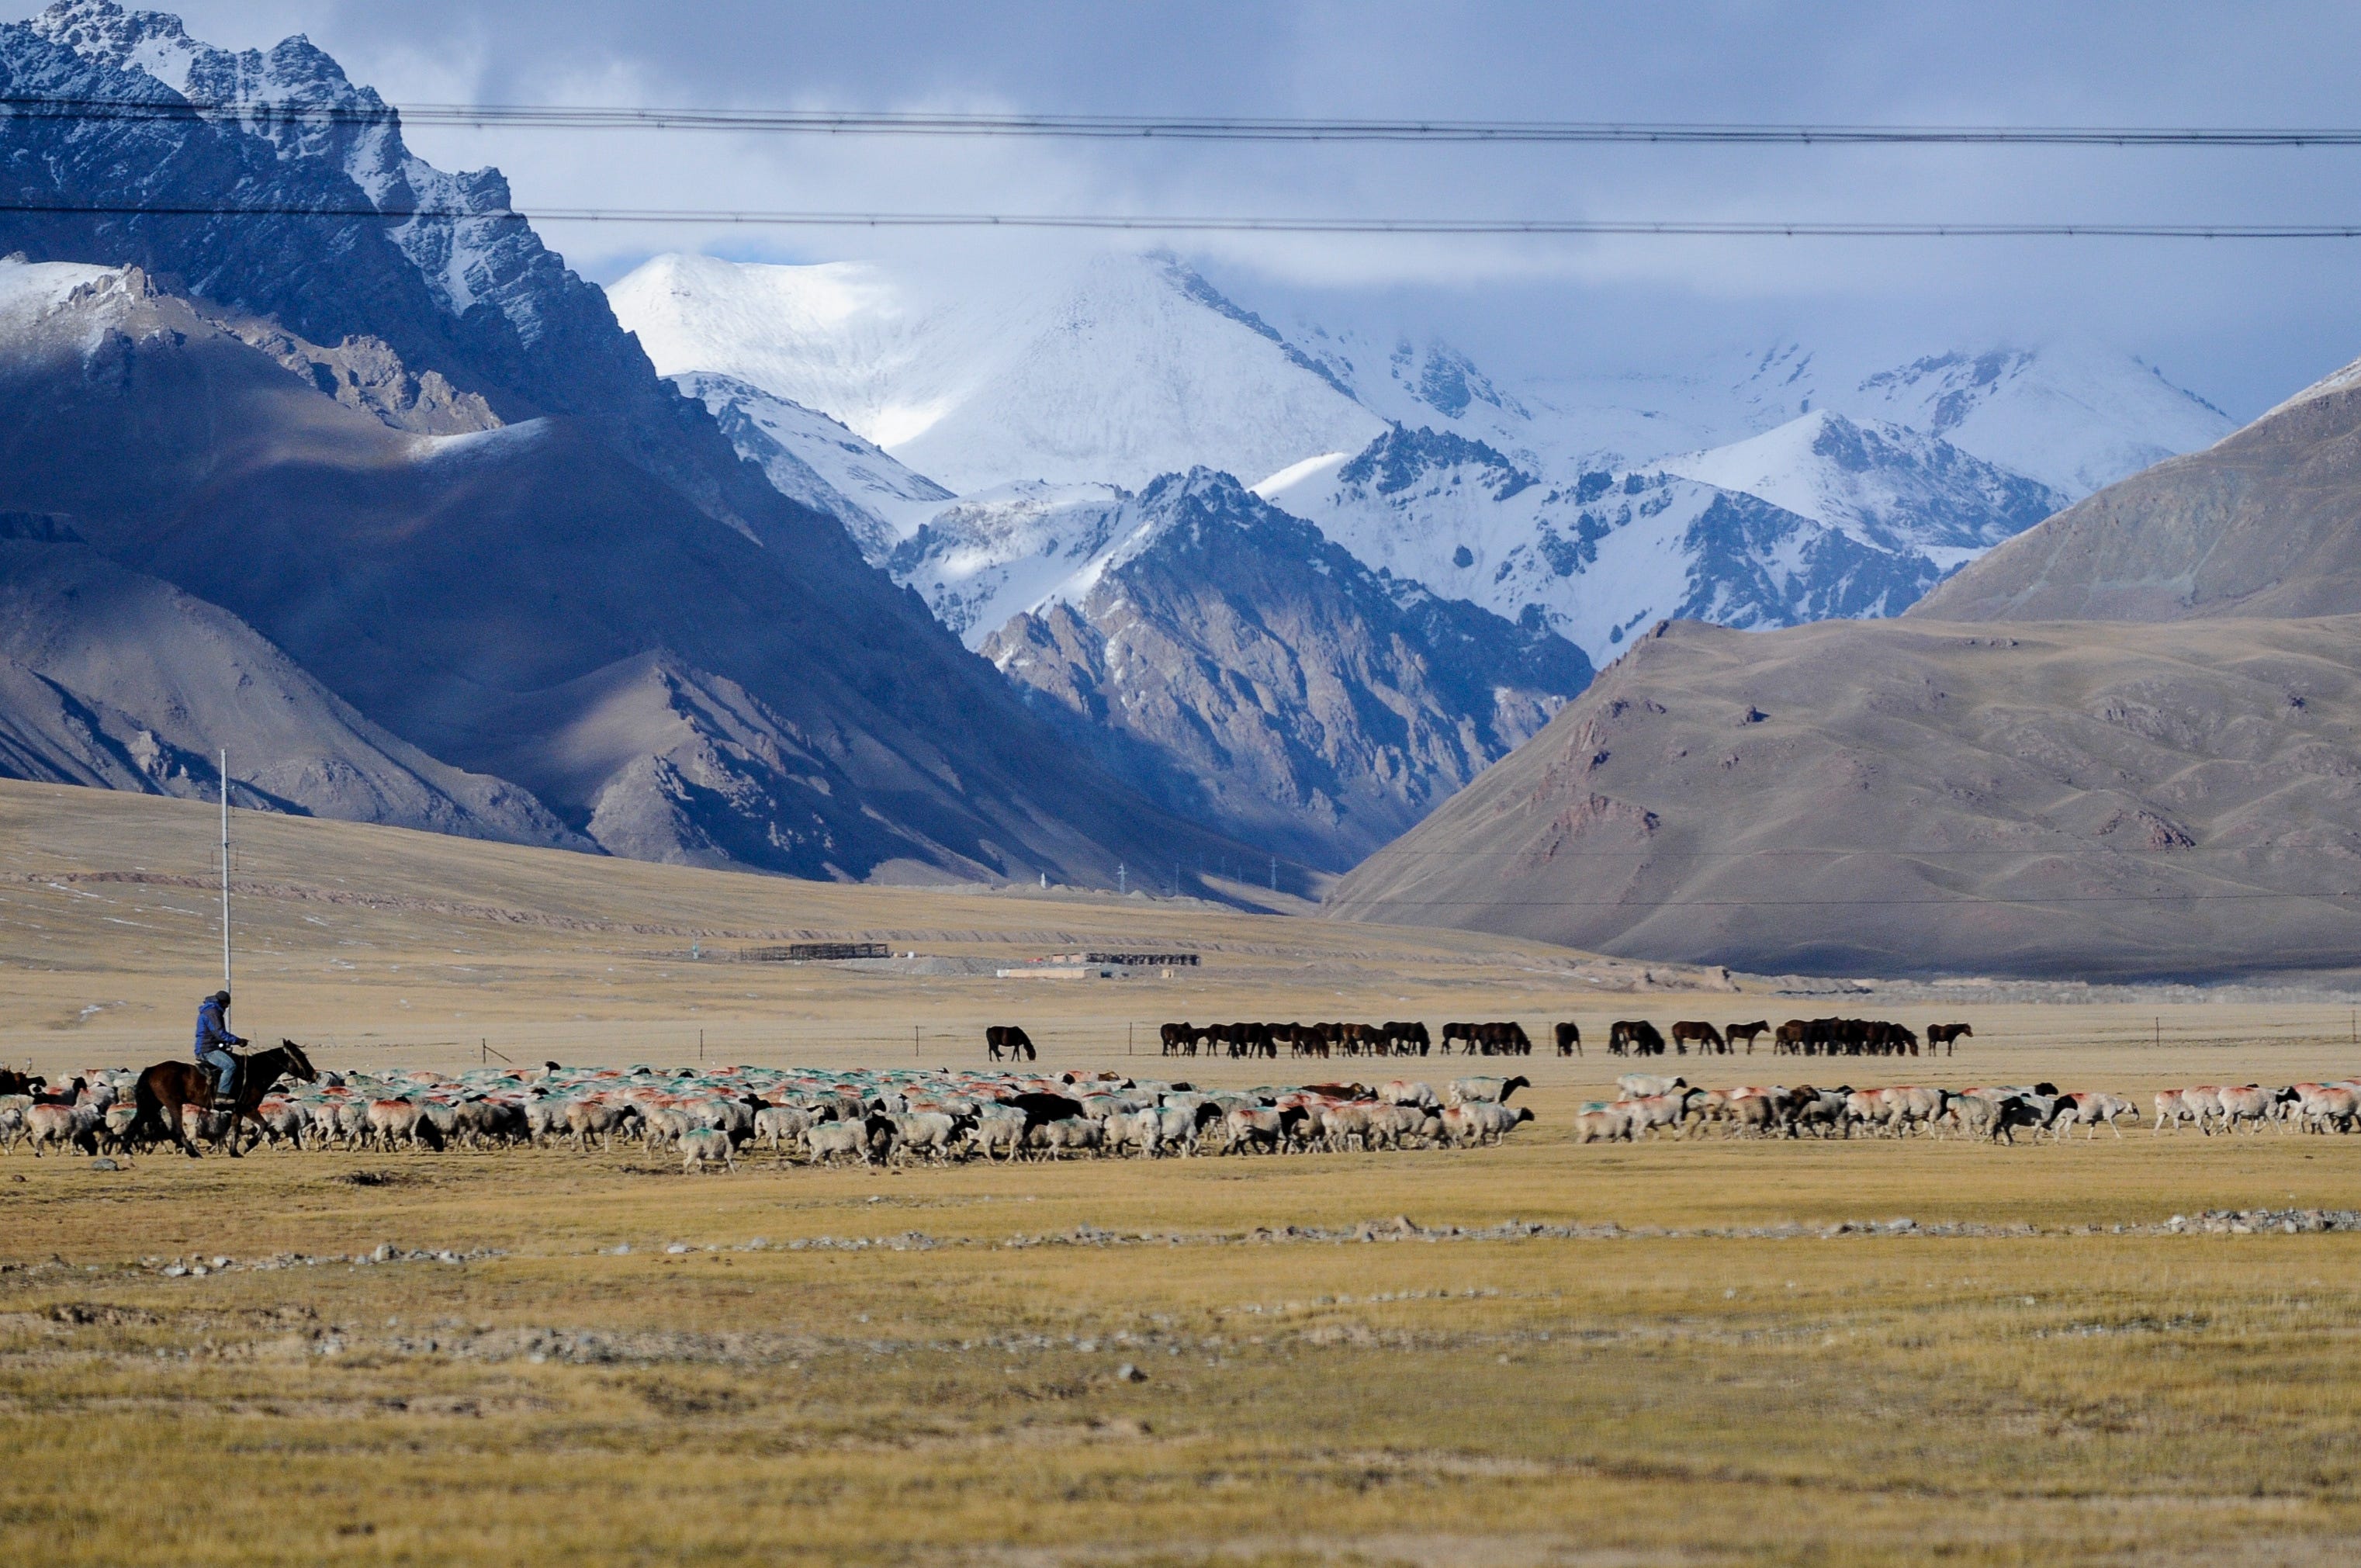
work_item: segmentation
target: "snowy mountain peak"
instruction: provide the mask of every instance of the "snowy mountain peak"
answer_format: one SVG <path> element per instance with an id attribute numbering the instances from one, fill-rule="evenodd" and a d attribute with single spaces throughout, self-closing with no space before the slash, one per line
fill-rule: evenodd
<path id="1" fill-rule="evenodd" d="M 35 33 L 89 60 L 121 70 L 139 70 L 186 96 L 192 65 L 206 48 L 190 39 L 179 17 L 152 11 L 127 11 L 111 0 L 60 0 L 25 24 Z"/>
<path id="2" fill-rule="evenodd" d="M 1803 517 L 1842 530 L 1860 543 L 1883 551 L 1925 554 L 1947 569 L 2031 526 L 2068 504 L 2070 498 L 2037 481 L 1972 456 L 1936 436 L 1878 420 L 1855 421 L 1826 409 L 1807 413 L 1761 435 L 1711 450 L 1668 459 L 1659 466 L 1666 472 L 1757 497 Z"/>
<path id="3" fill-rule="evenodd" d="M 2068 341 L 2032 348 L 2000 346 L 1971 354 L 1954 350 L 1862 378 L 1844 400 L 1846 412 L 1877 417 L 1943 437 L 1967 451 L 2034 477 L 2075 499 L 2178 453 L 2201 449 L 2227 433 L 2234 422 L 2205 400 L 2173 384 L 2144 360 L 2086 343 Z"/>
<path id="4" fill-rule="evenodd" d="M 1421 427 L 1411 431 L 1397 424 L 1341 467 L 1334 476 L 1340 484 L 1365 486 L 1381 496 L 1401 493 L 1436 472 L 1454 471 L 1450 483 L 1459 484 L 1473 477 L 1497 502 L 1541 482 L 1489 444 L 1453 433 Z"/>
<path id="5" fill-rule="evenodd" d="M 1200 465 L 1235 474 L 1267 475 L 1315 453 L 1360 450 L 1384 425 L 1268 324 L 1170 258 L 1104 252 L 1053 274 L 941 280 L 862 266 L 779 267 L 672 257 L 655 258 L 609 290 L 614 308 L 665 375 L 717 370 L 840 421 L 907 466 L 962 493 L 1026 479 L 1134 486 Z"/>

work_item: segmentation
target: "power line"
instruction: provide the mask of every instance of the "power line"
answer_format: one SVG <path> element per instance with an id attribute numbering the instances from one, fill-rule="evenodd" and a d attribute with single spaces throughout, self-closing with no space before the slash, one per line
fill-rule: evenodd
<path id="1" fill-rule="evenodd" d="M 481 211 L 449 205 L 342 206 L 291 203 L 195 203 L 0 202 L 0 214 L 94 216 L 286 217 L 401 221 L 415 219 L 860 228 L 1052 229 L 1175 233 L 1248 233 L 1352 235 L 1835 238 L 2147 238 L 2229 240 L 2361 238 L 2361 224 L 1959 223 L 1478 218 L 1400 218 L 1168 214 L 883 213 L 721 209 L 538 207 L 529 214 L 507 208 Z"/>
<path id="2" fill-rule="evenodd" d="M 409 124 L 559 129 L 698 130 L 780 134 L 1269 142 L 1371 142 L 1530 145 L 1972 146 L 2262 148 L 2361 146 L 2361 127 L 1986 126 L 1403 119 L 1320 119 L 1257 116 L 1008 114 L 476 104 L 335 104 L 172 99 L 147 101 L 38 95 L 0 96 L 0 111 L 31 118 L 143 122 L 228 118 L 296 126 L 380 123 L 395 114 Z"/>
<path id="3" fill-rule="evenodd" d="M 1773 909 L 1988 905 L 2037 907 L 2062 905 L 2175 904 L 2201 901 L 2287 901 L 2346 902 L 2356 896 L 2352 891 L 2322 893 L 2276 892 L 1999 897 L 1966 894 L 1921 897 L 1794 899 L 1549 900 L 1542 899 L 1401 899 L 1386 897 L 1371 900 L 1373 905 L 1389 908 L 1598 908 L 1640 910 L 1686 908 L 1769 908 Z"/>

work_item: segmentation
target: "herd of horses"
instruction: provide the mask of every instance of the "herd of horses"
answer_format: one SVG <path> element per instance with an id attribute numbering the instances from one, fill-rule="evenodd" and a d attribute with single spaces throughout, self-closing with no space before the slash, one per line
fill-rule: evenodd
<path id="1" fill-rule="evenodd" d="M 1707 1021 L 1681 1021 L 1672 1025 L 1669 1049 L 1686 1056 L 1693 1044 L 1699 1054 L 1734 1054 L 1741 1042 L 1751 1056 L 1757 1040 L 1767 1032 L 1772 1037 L 1773 1055 L 1838 1056 L 1919 1056 L 1922 1052 L 1921 1036 L 1905 1025 L 1885 1020 L 1833 1018 L 1791 1019 L 1773 1028 L 1765 1019 L 1718 1027 Z M 1611 1055 L 1660 1056 L 1667 1052 L 1667 1037 L 1647 1020 L 1617 1021 L 1611 1027 L 1607 1049 Z M 1963 1023 L 1930 1025 L 1925 1032 L 1923 1050 L 1932 1056 L 1938 1047 L 1955 1055 L 1957 1039 L 1973 1036 L 1972 1027 Z"/>
<path id="2" fill-rule="evenodd" d="M 1445 1023 L 1438 1036 L 1422 1021 L 1390 1021 L 1381 1024 L 1341 1022 L 1298 1023 L 1240 1022 L 1198 1025 L 1182 1021 L 1159 1025 L 1161 1054 L 1167 1057 L 1226 1056 L 1235 1059 L 1278 1058 L 1283 1047 L 1292 1058 L 1378 1057 L 1427 1057 L 1430 1053 L 1451 1054 L 1455 1044 L 1470 1056 L 1532 1055 L 1533 1042 L 1521 1025 L 1512 1021 Z M 1578 1047 L 1579 1030 L 1570 1023 L 1556 1025 L 1562 1055 Z"/>
<path id="3" fill-rule="evenodd" d="M 1343 1023 L 1166 1023 L 1159 1027 L 1161 1054 L 1167 1057 L 1220 1056 L 1277 1059 L 1283 1047 L 1292 1057 L 1449 1055 L 1456 1045 L 1470 1055 L 1530 1056 L 1534 1043 L 1521 1025 L 1513 1021 L 1445 1023 L 1437 1036 L 1423 1023 L 1397 1021 L 1381 1024 Z M 1619 1020 L 1609 1029 L 1606 1049 L 1613 1056 L 1655 1056 L 1668 1053 L 1735 1054 L 1741 1044 L 1752 1055 L 1758 1041 L 1768 1035 L 1773 1054 L 1881 1056 L 1933 1054 L 1938 1047 L 1956 1055 L 1956 1041 L 1974 1033 L 1968 1024 L 1932 1024 L 1922 1037 L 1905 1025 L 1881 1019 L 1791 1019 L 1774 1027 L 1767 1019 L 1718 1026 L 1709 1021 L 1685 1020 L 1673 1023 L 1668 1035 L 1647 1019 Z M 1580 1056 L 1583 1050 L 1581 1029 L 1574 1021 L 1554 1023 L 1551 1033 L 1557 1056 Z M 988 1030 L 992 1059 L 1000 1059 L 1000 1036 L 1024 1036 L 1021 1028 Z"/>

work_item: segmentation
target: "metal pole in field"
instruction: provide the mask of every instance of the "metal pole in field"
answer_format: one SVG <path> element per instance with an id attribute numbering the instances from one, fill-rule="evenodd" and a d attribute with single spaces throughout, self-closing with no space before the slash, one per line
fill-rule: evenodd
<path id="1" fill-rule="evenodd" d="M 705 1032 L 700 1028 L 698 1036 L 698 1058 L 701 1064 L 706 1058 Z"/>
<path id="2" fill-rule="evenodd" d="M 2160 1014 L 2155 1020 L 2155 1045 L 2160 1049 Z"/>
<path id="3" fill-rule="evenodd" d="M 1126 1029 L 1126 1057 L 1134 1055 L 1134 1047 L 1136 1032 L 1136 1024 L 1127 1023 Z"/>
<path id="4" fill-rule="evenodd" d="M 920 1045 L 920 1034 L 918 1025 L 914 1025 L 913 1031 L 914 1058 L 921 1057 Z"/>
<path id="5" fill-rule="evenodd" d="M 223 961 L 223 985 L 225 992 L 232 989 L 232 954 L 230 892 L 229 784 L 226 749 L 220 751 L 221 816 L 221 889 Z"/>

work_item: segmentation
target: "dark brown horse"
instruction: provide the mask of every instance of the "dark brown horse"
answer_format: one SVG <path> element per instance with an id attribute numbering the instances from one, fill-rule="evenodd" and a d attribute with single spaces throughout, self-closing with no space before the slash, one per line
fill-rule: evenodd
<path id="1" fill-rule="evenodd" d="M 203 1065 L 186 1061 L 169 1061 L 153 1065 L 140 1075 L 134 1091 L 136 1118 L 125 1136 L 126 1141 L 171 1139 L 192 1159 L 200 1154 L 183 1126 L 183 1112 L 210 1113 L 217 1108 L 212 1070 Z M 280 1046 L 243 1055 L 240 1063 L 235 1105 L 228 1107 L 230 1117 L 225 1144 L 231 1157 L 240 1157 L 236 1133 L 241 1121 L 252 1121 L 261 1127 L 256 1108 L 283 1076 L 313 1082 L 318 1075 L 301 1045 L 284 1038 Z"/>
<path id="2" fill-rule="evenodd" d="M 1025 1029 L 1016 1025 L 994 1025 L 986 1027 L 988 1058 L 996 1061 L 1002 1059 L 1005 1052 L 1009 1059 L 1038 1059 L 1038 1054 Z"/>
<path id="3" fill-rule="evenodd" d="M 1698 1045 L 1700 1054 L 1706 1054 L 1708 1050 L 1727 1054 L 1729 1047 L 1719 1030 L 1710 1021 L 1677 1021 L 1672 1027 L 1671 1037 L 1677 1054 L 1686 1054 L 1688 1045 L 1693 1042 Z"/>

